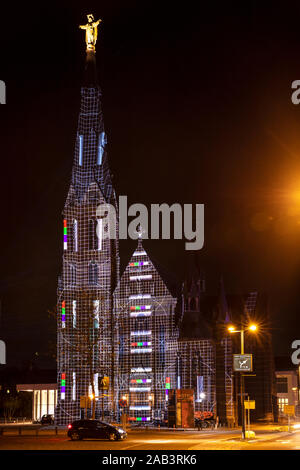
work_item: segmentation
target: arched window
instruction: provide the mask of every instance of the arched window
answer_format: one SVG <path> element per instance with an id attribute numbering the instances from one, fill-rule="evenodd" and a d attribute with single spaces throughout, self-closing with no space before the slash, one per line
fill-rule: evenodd
<path id="1" fill-rule="evenodd" d="M 78 223 L 76 219 L 73 220 L 73 224 L 72 239 L 73 237 L 72 243 L 73 241 L 72 245 L 73 251 L 76 252 L 78 251 Z"/>
<path id="2" fill-rule="evenodd" d="M 94 219 L 90 219 L 89 221 L 88 228 L 88 236 L 89 250 L 92 250 L 97 249 L 97 240 L 96 227 L 96 223 Z"/>
<path id="3" fill-rule="evenodd" d="M 97 263 L 93 262 L 90 262 L 88 270 L 88 275 L 89 285 L 97 285 L 98 281 L 98 267 Z"/>
<path id="4" fill-rule="evenodd" d="M 83 135 L 79 135 L 79 162 L 78 160 L 79 166 L 82 166 L 83 162 Z"/>
<path id="5" fill-rule="evenodd" d="M 69 265 L 70 275 L 70 283 L 72 286 L 76 285 L 76 266 L 72 264 Z"/>
<path id="6" fill-rule="evenodd" d="M 77 314 L 76 312 L 77 308 L 77 301 L 75 300 L 73 300 L 72 305 L 72 314 L 73 324 L 73 328 L 76 328 Z"/>
<path id="7" fill-rule="evenodd" d="M 180 353 L 178 353 L 176 359 L 176 368 L 177 384 L 177 388 L 179 389 L 181 388 L 182 374 L 182 358 Z"/>
<path id="8" fill-rule="evenodd" d="M 195 311 L 196 309 L 196 302 L 195 298 L 192 298 L 190 302 L 190 311 Z"/>
<path id="9" fill-rule="evenodd" d="M 97 160 L 97 164 L 100 165 L 102 164 L 102 160 L 106 143 L 107 143 L 106 139 L 106 135 L 104 131 L 100 133 L 98 139 L 98 149 Z"/>
<path id="10" fill-rule="evenodd" d="M 165 348 L 166 344 L 165 337 L 165 330 L 164 325 L 161 325 L 159 329 L 159 360 L 160 366 L 163 370 L 165 366 Z"/>
<path id="11" fill-rule="evenodd" d="M 99 312 L 100 304 L 99 300 L 95 300 L 93 301 L 93 305 L 94 323 L 94 328 L 99 328 Z"/>

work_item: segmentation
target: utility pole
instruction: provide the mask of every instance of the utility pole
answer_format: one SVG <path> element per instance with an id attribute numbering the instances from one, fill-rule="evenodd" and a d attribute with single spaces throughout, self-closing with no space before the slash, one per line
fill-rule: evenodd
<path id="1" fill-rule="evenodd" d="M 244 376 L 243 372 L 240 372 L 240 376 L 241 394 L 242 414 L 242 439 L 245 439 L 245 418 L 244 399 L 244 393 L 245 387 Z M 240 332 L 241 334 L 241 355 L 244 355 L 244 328 L 242 327 Z"/>

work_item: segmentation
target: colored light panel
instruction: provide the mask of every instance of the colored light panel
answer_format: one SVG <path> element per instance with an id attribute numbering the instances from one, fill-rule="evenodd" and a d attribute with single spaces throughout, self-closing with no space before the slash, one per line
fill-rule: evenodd
<path id="1" fill-rule="evenodd" d="M 64 300 L 62 303 L 62 328 L 65 328 L 66 324 L 66 317 L 65 315 L 66 311 L 65 313 L 66 307 L 65 307 L 66 305 Z"/>
<path id="2" fill-rule="evenodd" d="M 63 234 L 64 250 L 67 250 L 67 240 L 68 242 L 67 237 L 67 220 L 65 219 L 64 218 L 63 225 L 64 223 Z"/>
<path id="3" fill-rule="evenodd" d="M 149 265 L 149 262 L 147 261 L 141 261 L 139 262 L 133 262 L 129 264 L 130 267 L 134 267 L 145 266 Z"/>
<path id="4" fill-rule="evenodd" d="M 131 378 L 130 383 L 151 383 L 152 381 L 152 379 L 132 379 Z"/>
<path id="5" fill-rule="evenodd" d="M 149 310 L 151 309 L 151 305 L 144 305 L 140 306 L 131 306 L 130 309 L 132 311 L 140 311 Z"/>
<path id="6" fill-rule="evenodd" d="M 150 417 L 129 417 L 129 420 L 132 421 L 150 421 Z"/>
<path id="7" fill-rule="evenodd" d="M 61 385 L 60 389 L 61 395 L 61 400 L 64 400 L 65 398 L 65 391 L 66 379 L 66 375 L 67 374 L 63 373 L 61 375 Z"/>

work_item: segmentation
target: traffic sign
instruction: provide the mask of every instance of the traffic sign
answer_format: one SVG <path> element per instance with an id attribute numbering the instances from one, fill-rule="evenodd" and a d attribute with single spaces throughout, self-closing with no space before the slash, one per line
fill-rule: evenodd
<path id="1" fill-rule="evenodd" d="M 108 390 L 109 388 L 109 378 L 108 376 L 104 376 L 101 378 L 101 382 L 100 386 L 102 390 Z"/>
<path id="2" fill-rule="evenodd" d="M 289 416 L 294 416 L 295 414 L 295 406 L 293 405 L 284 405 L 284 413 Z"/>
<path id="3" fill-rule="evenodd" d="M 125 399 L 120 399 L 119 401 L 119 405 L 122 407 L 126 407 L 127 405 L 127 400 Z"/>
<path id="4" fill-rule="evenodd" d="M 245 409 L 255 409 L 255 400 L 248 400 L 246 401 L 245 399 L 244 404 Z"/>
<path id="5" fill-rule="evenodd" d="M 233 367 L 235 372 L 251 372 L 252 370 L 252 354 L 234 354 L 233 357 Z"/>

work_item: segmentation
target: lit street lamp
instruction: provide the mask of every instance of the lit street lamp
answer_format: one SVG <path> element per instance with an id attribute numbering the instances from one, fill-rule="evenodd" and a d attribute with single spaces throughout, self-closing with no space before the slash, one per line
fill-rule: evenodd
<path id="1" fill-rule="evenodd" d="M 242 326 L 240 330 L 236 330 L 234 326 L 230 326 L 229 325 L 228 330 L 231 334 L 234 333 L 240 333 L 241 335 L 241 355 L 244 355 L 244 332 L 248 330 L 254 332 L 257 330 L 257 325 L 253 324 L 250 324 L 246 329 Z M 244 381 L 244 376 L 242 371 L 241 370 L 240 383 L 241 395 L 242 417 L 242 439 L 245 439 L 245 419 L 244 400 L 244 388 L 245 390 Z"/>

